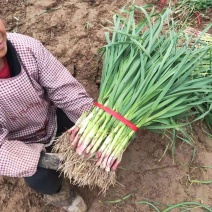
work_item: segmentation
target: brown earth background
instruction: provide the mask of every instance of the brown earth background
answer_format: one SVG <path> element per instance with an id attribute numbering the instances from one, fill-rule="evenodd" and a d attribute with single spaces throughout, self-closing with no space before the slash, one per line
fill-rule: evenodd
<path id="1" fill-rule="evenodd" d="M 139 131 L 136 138 L 126 151 L 120 167 L 117 172 L 118 179 L 118 183 L 115 187 L 111 187 L 105 196 L 98 194 L 98 189 L 90 190 L 87 187 L 83 188 L 76 188 L 84 198 L 89 208 L 89 212 L 148 212 L 153 211 L 149 206 L 137 203 L 143 200 L 154 201 L 166 204 L 172 204 L 187 201 L 193 201 L 207 205 L 212 205 L 212 187 L 211 183 L 205 184 L 192 183 L 192 180 L 200 180 L 205 181 L 212 180 L 212 169 L 208 168 L 200 168 L 200 166 L 212 166 L 212 141 L 201 132 L 201 123 L 194 125 L 194 131 L 193 135 L 196 151 L 195 158 L 191 164 L 192 150 L 187 144 L 177 141 L 175 153 L 176 152 L 174 163 L 170 148 L 161 160 L 168 141 L 160 135 L 155 134 L 144 130 Z M 100 80 L 102 66 L 98 61 L 97 50 L 104 45 L 105 42 L 103 26 L 107 26 L 107 20 L 112 20 L 112 13 L 126 4 L 126 0 L 11 0 L 0 0 L 0 15 L 4 18 L 7 25 L 7 30 L 11 32 L 16 32 L 29 35 L 41 41 L 64 66 L 83 84 L 90 95 L 96 99 L 98 96 L 98 88 Z M 36 193 L 26 186 L 23 179 L 4 177 L 0 176 L 0 212 L 61 212 L 64 210 L 47 205 L 42 201 L 42 195 Z M 143 5 L 147 3 L 153 3 L 157 9 L 163 9 L 158 6 L 159 1 L 155 0 L 139 0 L 134 3 L 138 5 Z M 211 12 L 209 10 L 206 20 L 203 20 L 202 27 L 212 19 Z M 125 200 L 120 199 L 131 193 L 131 195 Z M 199 207 L 194 211 L 202 211 Z M 196 25 L 196 20 L 191 24 Z M 107 202 L 113 200 L 118 200 L 114 202 Z"/>

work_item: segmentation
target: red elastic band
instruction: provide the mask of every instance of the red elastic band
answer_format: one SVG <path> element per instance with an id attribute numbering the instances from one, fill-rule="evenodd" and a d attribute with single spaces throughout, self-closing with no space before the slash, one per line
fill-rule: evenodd
<path id="1" fill-rule="evenodd" d="M 115 118 L 122 122 L 123 123 L 131 129 L 136 132 L 138 129 L 139 128 L 124 117 L 118 113 L 112 110 L 108 107 L 101 104 L 97 102 L 94 102 L 94 105 L 98 107 L 114 117 Z"/>

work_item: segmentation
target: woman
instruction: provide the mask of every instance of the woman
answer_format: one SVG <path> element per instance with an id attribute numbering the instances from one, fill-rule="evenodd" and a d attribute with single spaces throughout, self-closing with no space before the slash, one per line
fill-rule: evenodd
<path id="1" fill-rule="evenodd" d="M 71 191 L 67 185 L 65 186 L 60 177 L 58 172 L 54 171 L 59 167 L 52 167 L 48 163 L 49 159 L 59 162 L 59 158 L 57 154 L 47 154 L 51 149 L 52 142 L 55 136 L 70 128 L 83 112 L 91 109 L 93 104 L 93 99 L 89 97 L 85 90 L 80 84 L 68 71 L 39 41 L 24 35 L 11 33 L 6 33 L 5 26 L 0 18 L 0 119 L 0 175 L 16 177 L 24 177 L 27 184 L 38 192 L 45 194 L 45 199 L 54 205 L 61 206 L 68 211 L 77 212 L 86 211 L 86 205 L 80 196 Z M 45 167 L 52 168 L 47 170 Z"/>

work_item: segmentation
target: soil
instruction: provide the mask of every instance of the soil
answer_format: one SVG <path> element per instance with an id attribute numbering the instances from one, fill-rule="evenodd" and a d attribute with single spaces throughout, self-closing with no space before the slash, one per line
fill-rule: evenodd
<path id="1" fill-rule="evenodd" d="M 118 179 L 118 183 L 115 187 L 111 187 L 105 196 L 98 194 L 98 189 L 90 190 L 87 187 L 83 188 L 74 187 L 84 198 L 88 206 L 90 212 L 101 212 L 105 211 L 118 212 L 148 212 L 153 210 L 148 206 L 137 202 L 146 200 L 159 202 L 165 204 L 172 204 L 187 201 L 193 201 L 207 205 L 212 205 L 212 184 L 192 183 L 191 180 L 212 180 L 212 169 L 208 168 L 200 168 L 200 166 L 210 166 L 212 159 L 212 142 L 207 136 L 203 135 L 200 124 L 195 124 L 193 136 L 195 143 L 196 153 L 192 165 L 190 162 L 193 156 L 191 148 L 184 143 L 176 142 L 175 158 L 174 162 L 170 149 L 168 149 L 164 157 L 162 157 L 168 141 L 160 135 L 144 130 L 139 131 L 136 138 L 125 152 L 121 165 L 117 172 Z M 96 99 L 98 95 L 98 91 L 102 65 L 96 61 L 98 60 L 97 51 L 99 47 L 103 46 L 105 42 L 103 26 L 107 26 L 107 20 L 112 20 L 112 13 L 126 4 L 126 0 L 11 0 L 1 0 L 0 5 L 0 14 L 5 20 L 8 31 L 29 35 L 41 41 L 54 56 L 57 57 L 84 86 L 90 95 Z M 58 211 L 62 212 L 64 210 L 45 204 L 42 199 L 42 195 L 38 194 L 25 185 L 24 179 L 5 177 L 0 176 L 0 212 L 39 212 Z M 158 1 L 142 0 L 134 2 L 139 5 L 147 3 L 153 3 L 158 9 Z M 129 198 L 121 199 L 130 194 Z M 202 211 L 198 207 L 195 211 Z M 202 26 L 207 23 L 203 21 Z"/>

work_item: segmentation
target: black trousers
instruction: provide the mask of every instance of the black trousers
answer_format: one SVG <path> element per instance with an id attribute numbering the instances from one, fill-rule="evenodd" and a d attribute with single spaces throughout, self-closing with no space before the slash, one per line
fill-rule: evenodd
<path id="1" fill-rule="evenodd" d="M 33 175 L 29 177 L 24 178 L 26 182 L 29 186 L 30 187 L 36 191 L 43 194 L 48 194 L 50 195 L 58 192 L 61 186 L 62 182 L 62 180 L 60 176 L 59 177 L 60 173 L 54 170 L 37 167 L 37 172 Z M 57 132 L 57 136 L 59 136 L 68 129 L 75 125 L 74 124 L 74 123 L 70 121 L 68 117 L 66 115 L 61 109 L 57 109 L 57 123 L 58 127 Z M 46 152 L 51 152 L 52 147 L 51 146 L 46 148 Z"/>

